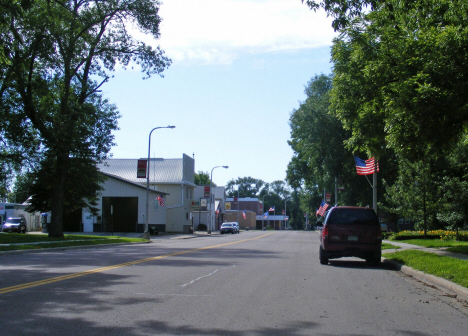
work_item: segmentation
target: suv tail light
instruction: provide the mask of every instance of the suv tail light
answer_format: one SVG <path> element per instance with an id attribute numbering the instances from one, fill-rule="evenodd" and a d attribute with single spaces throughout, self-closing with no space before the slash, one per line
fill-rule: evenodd
<path id="1" fill-rule="evenodd" d="M 322 231 L 322 237 L 323 239 L 327 239 L 328 237 L 329 231 L 328 233 L 328 228 L 327 226 L 323 226 Z"/>

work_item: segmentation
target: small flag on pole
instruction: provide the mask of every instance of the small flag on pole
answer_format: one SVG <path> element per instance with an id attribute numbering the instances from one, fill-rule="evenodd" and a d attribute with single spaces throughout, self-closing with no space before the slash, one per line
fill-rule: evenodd
<path id="1" fill-rule="evenodd" d="M 359 175 L 370 175 L 375 173 L 373 172 L 379 172 L 379 166 L 378 162 L 375 161 L 374 157 L 371 158 L 367 160 L 363 160 L 355 156 L 355 160 L 357 173 Z"/>
<path id="2" fill-rule="evenodd" d="M 162 196 L 163 195 L 161 195 L 157 197 L 158 202 L 159 200 L 159 205 L 163 207 L 164 207 L 165 203 L 164 204 L 164 200 Z"/>
<path id="3" fill-rule="evenodd" d="M 268 212 L 266 212 L 263 214 L 263 218 L 267 218 L 268 216 Z"/>
<path id="4" fill-rule="evenodd" d="M 329 206 L 326 202 L 322 201 L 320 205 L 320 207 L 318 211 L 317 212 L 318 215 L 323 217 L 325 212 L 328 208 Z"/>
<path id="5" fill-rule="evenodd" d="M 274 207 L 270 207 L 269 212 L 275 211 L 275 207 L 273 206 Z"/>
<path id="6" fill-rule="evenodd" d="M 245 220 L 246 218 L 246 213 L 244 210 L 242 215 Z"/>

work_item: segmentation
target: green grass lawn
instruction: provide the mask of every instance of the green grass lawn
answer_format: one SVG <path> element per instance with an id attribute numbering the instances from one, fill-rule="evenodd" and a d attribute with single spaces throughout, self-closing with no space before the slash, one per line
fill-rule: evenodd
<path id="1" fill-rule="evenodd" d="M 79 240 L 87 240 L 106 239 L 106 236 L 82 235 L 65 235 L 63 239 L 59 238 L 51 238 L 46 234 L 29 234 L 7 233 L 0 233 L 0 244 L 17 243 L 37 242 L 50 241 L 56 241 Z"/>
<path id="2" fill-rule="evenodd" d="M 65 235 L 64 239 L 56 238 L 50 238 L 46 235 L 38 234 L 28 234 L 4 233 L 0 235 L 0 244 L 7 244 L 0 247 L 0 251 L 24 250 L 39 249 L 44 249 L 57 247 L 80 246 L 98 245 L 107 244 L 124 243 L 143 242 L 147 242 L 147 240 L 139 238 L 130 238 L 115 236 L 104 236 L 82 235 Z M 26 245 L 8 245 L 11 244 L 18 244 L 19 242 Z"/>
<path id="3" fill-rule="evenodd" d="M 382 247 L 381 248 L 382 250 L 389 249 L 398 249 L 401 247 L 392 244 L 386 243 L 382 243 Z"/>
<path id="4" fill-rule="evenodd" d="M 415 250 L 405 250 L 391 253 L 387 253 L 383 255 L 385 258 L 393 260 L 417 270 L 443 278 L 468 288 L 468 261 L 444 256 L 437 255 L 432 253 Z"/>
<path id="5" fill-rule="evenodd" d="M 453 247 L 450 247 L 445 250 L 447 251 L 453 252 L 457 253 L 468 254 L 468 246 L 457 246 Z"/>
<path id="6" fill-rule="evenodd" d="M 403 240 L 398 242 L 411 244 L 430 248 L 449 247 L 456 247 L 461 246 L 468 247 L 468 242 L 464 241 L 445 240 L 437 239 L 412 239 L 408 240 Z"/>

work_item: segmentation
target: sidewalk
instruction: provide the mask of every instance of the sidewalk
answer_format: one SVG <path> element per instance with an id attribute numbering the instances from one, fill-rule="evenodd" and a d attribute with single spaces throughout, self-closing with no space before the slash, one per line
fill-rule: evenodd
<path id="1" fill-rule="evenodd" d="M 449 296 L 457 298 L 468 303 L 468 288 L 461 286 L 450 281 L 439 277 L 416 270 L 404 265 L 402 265 L 392 260 L 384 258 L 383 262 L 389 264 L 403 272 L 414 277 L 418 280 L 431 286 L 435 286 L 445 292 Z M 382 250 L 382 253 L 390 253 L 410 249 L 437 254 L 438 255 L 456 258 L 462 260 L 468 260 L 468 255 L 446 251 L 445 248 L 428 248 L 416 245 L 404 243 L 396 241 L 383 240 L 383 242 L 402 247 L 399 249 L 390 249 Z"/>
<path id="2" fill-rule="evenodd" d="M 447 248 L 428 248 L 416 245 L 404 243 L 397 241 L 382 240 L 384 241 L 382 242 L 402 247 L 399 249 L 391 249 L 381 251 L 384 253 L 388 253 L 410 249 L 419 250 L 421 251 L 433 253 L 443 256 L 451 257 L 463 260 L 468 260 L 468 255 L 459 253 L 455 253 L 444 250 Z"/>

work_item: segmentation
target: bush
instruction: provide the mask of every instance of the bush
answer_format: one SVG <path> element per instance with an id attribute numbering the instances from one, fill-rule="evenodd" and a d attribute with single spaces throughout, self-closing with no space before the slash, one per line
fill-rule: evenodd
<path id="1" fill-rule="evenodd" d="M 456 240 L 457 235 L 456 231 L 438 230 L 430 230 L 432 231 L 427 231 L 426 238 L 429 239 L 452 240 Z M 420 239 L 424 239 L 424 231 L 403 231 L 394 234 L 388 239 L 393 240 L 399 240 Z M 468 241 L 468 231 L 459 231 L 458 240 L 463 241 Z"/>
<path id="2" fill-rule="evenodd" d="M 389 239 L 392 240 L 393 233 L 391 232 L 382 232 L 382 239 L 387 240 Z"/>
<path id="3" fill-rule="evenodd" d="M 207 226 L 206 225 L 201 223 L 201 224 L 198 225 L 197 230 L 200 231 L 205 231 L 207 230 Z"/>

